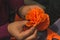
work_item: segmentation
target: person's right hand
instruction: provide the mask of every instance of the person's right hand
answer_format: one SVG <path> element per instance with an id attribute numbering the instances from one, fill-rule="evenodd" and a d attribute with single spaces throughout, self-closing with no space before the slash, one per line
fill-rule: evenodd
<path id="1" fill-rule="evenodd" d="M 15 21 L 17 22 L 10 23 L 8 26 L 8 32 L 18 40 L 35 40 L 37 36 L 37 30 L 35 28 L 36 25 L 35 25 L 29 29 L 25 31 L 23 31 L 23 26 L 28 22 L 26 21 Z"/>

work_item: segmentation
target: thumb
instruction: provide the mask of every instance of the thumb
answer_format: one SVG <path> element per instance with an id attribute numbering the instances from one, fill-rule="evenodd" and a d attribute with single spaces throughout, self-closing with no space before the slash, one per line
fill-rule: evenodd
<path id="1" fill-rule="evenodd" d="M 19 22 L 21 26 L 25 25 L 28 21 L 22 21 L 20 22 Z"/>
<path id="2" fill-rule="evenodd" d="M 12 23 L 9 25 L 17 26 L 21 27 L 27 23 L 29 21 L 17 21 Z"/>
<path id="3" fill-rule="evenodd" d="M 29 21 L 24 21 L 26 20 L 22 21 L 19 21 L 15 22 L 15 26 L 18 27 L 19 30 L 23 30 L 24 25 Z"/>
<path id="4" fill-rule="evenodd" d="M 19 28 L 17 29 L 22 30 L 24 25 L 29 21 L 15 21 L 17 22 L 10 23 L 9 26 L 15 28 Z"/>
<path id="5" fill-rule="evenodd" d="M 23 25 L 24 25 L 28 22 L 26 21 L 15 21 L 17 22 L 10 23 L 8 26 L 8 31 L 11 35 L 16 36 L 19 34 L 20 34 L 20 33 L 23 29 Z"/>

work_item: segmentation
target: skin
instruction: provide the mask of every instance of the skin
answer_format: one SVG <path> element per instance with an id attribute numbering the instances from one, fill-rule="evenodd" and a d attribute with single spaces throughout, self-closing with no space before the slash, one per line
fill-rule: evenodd
<path id="1" fill-rule="evenodd" d="M 25 19 L 25 14 L 26 16 L 27 12 L 33 8 L 37 8 L 35 7 L 42 9 L 44 9 L 38 5 L 27 5 L 29 6 L 26 5 L 22 7 L 19 9 L 19 15 L 24 19 Z M 23 16 L 21 16 L 21 15 L 22 15 Z"/>
<path id="2" fill-rule="evenodd" d="M 29 29 L 25 31 L 23 31 L 23 26 L 29 21 L 24 20 L 22 21 L 17 21 L 9 24 L 8 27 L 8 32 L 18 40 L 36 40 L 37 38 L 37 29 L 35 28 L 36 24 L 34 25 L 32 25 L 34 26 Z M 35 7 L 41 8 L 37 5 L 31 5 L 27 6 L 24 6 L 21 11 L 21 8 L 20 7 L 19 11 L 23 17 L 26 15 L 29 10 Z"/>
<path id="3" fill-rule="evenodd" d="M 25 31 L 23 31 L 23 25 L 24 25 L 28 22 L 26 21 L 15 21 L 17 22 L 10 23 L 8 26 L 8 32 L 18 40 L 32 40 L 33 39 L 34 40 L 36 38 L 37 34 L 37 30 L 35 28 L 36 25 L 33 25 L 35 26 Z"/>

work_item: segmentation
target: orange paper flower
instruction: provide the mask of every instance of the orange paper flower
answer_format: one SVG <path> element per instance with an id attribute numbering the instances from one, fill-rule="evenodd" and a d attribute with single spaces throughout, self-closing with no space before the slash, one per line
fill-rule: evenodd
<path id="1" fill-rule="evenodd" d="M 31 27 L 35 24 L 36 24 L 39 25 L 37 24 L 42 25 L 37 27 L 40 31 L 42 28 L 42 30 L 47 28 L 50 22 L 48 19 L 49 19 L 49 16 L 45 13 L 43 9 L 38 8 L 34 8 L 28 11 L 26 17 L 25 15 L 26 20 L 30 21 L 26 24 L 27 27 Z M 47 23 L 47 21 L 48 21 L 48 22 Z"/>

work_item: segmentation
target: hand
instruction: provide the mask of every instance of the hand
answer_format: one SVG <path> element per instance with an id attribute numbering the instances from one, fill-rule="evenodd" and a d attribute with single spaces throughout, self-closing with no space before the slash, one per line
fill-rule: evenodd
<path id="1" fill-rule="evenodd" d="M 17 39 L 20 40 L 35 40 L 37 36 L 37 30 L 35 28 L 36 25 L 35 25 L 31 28 L 25 31 L 23 31 L 23 26 L 28 22 L 26 21 L 15 21 L 17 22 L 10 23 L 8 26 L 8 32 Z"/>

